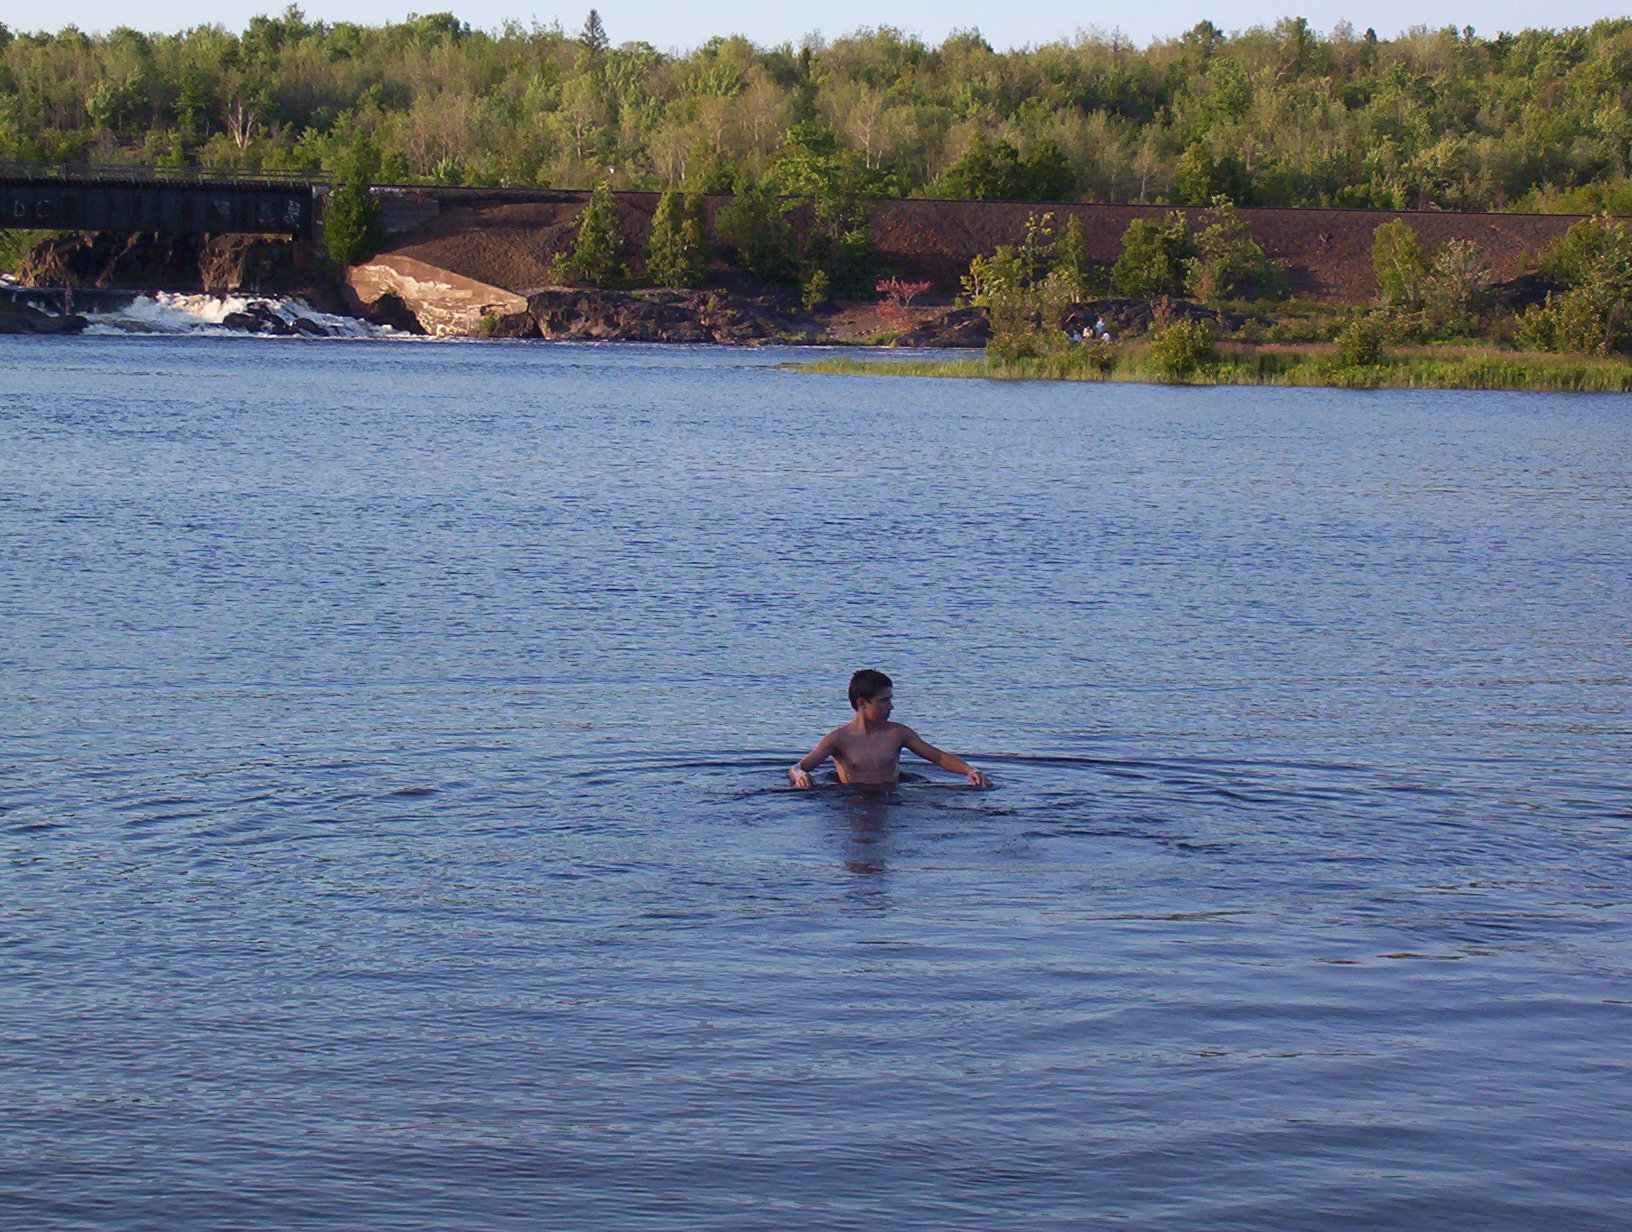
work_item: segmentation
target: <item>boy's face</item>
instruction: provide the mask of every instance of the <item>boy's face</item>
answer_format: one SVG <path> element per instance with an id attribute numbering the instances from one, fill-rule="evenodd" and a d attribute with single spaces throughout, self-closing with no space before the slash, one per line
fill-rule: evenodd
<path id="1" fill-rule="evenodd" d="M 872 698 L 860 701 L 856 708 L 858 714 L 866 721 L 872 723 L 882 723 L 887 721 L 893 709 L 893 688 L 886 688 Z"/>

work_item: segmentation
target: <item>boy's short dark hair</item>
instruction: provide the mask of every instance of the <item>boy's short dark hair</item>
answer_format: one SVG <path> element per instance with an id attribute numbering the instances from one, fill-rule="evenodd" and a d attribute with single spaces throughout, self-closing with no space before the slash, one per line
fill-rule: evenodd
<path id="1" fill-rule="evenodd" d="M 885 673 L 871 669 L 863 669 L 854 673 L 849 684 L 848 695 L 853 709 L 862 703 L 873 699 L 886 689 L 893 688 L 893 682 Z"/>

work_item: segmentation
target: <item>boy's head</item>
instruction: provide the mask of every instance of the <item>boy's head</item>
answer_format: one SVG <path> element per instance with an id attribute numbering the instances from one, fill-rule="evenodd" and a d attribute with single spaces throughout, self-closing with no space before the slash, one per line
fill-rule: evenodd
<path id="1" fill-rule="evenodd" d="M 858 708 L 864 703 L 872 700 L 886 690 L 894 688 L 892 680 L 884 673 L 871 669 L 863 669 L 854 673 L 849 685 L 848 696 L 853 709 Z"/>

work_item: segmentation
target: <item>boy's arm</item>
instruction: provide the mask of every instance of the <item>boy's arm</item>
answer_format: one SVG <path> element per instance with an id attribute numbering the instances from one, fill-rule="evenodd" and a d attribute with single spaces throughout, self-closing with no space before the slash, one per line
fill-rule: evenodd
<path id="1" fill-rule="evenodd" d="M 822 764 L 832 753 L 835 742 L 835 733 L 830 733 L 821 738 L 813 750 L 791 766 L 787 773 L 790 781 L 795 788 L 807 789 L 813 786 L 809 771 Z"/>
<path id="2" fill-rule="evenodd" d="M 907 729 L 904 747 L 919 756 L 951 772 L 966 775 L 970 786 L 985 787 L 990 786 L 990 781 L 985 774 L 969 765 L 957 756 L 943 751 L 927 743 L 911 729 Z"/>

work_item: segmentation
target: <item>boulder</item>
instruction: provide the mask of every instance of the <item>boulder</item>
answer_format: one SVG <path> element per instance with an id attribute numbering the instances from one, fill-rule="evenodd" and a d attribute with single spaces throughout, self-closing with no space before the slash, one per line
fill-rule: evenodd
<path id="1" fill-rule="evenodd" d="M 277 336 L 293 336 L 296 332 L 295 328 L 279 316 L 266 301 L 250 301 L 242 311 L 227 313 L 220 323 L 226 328 L 249 334 Z"/>
<path id="2" fill-rule="evenodd" d="M 383 326 L 412 335 L 424 335 L 426 331 L 418 318 L 399 295 L 388 292 L 381 295 L 371 303 L 364 305 L 360 314 L 361 319 L 375 325 Z"/>
<path id="3" fill-rule="evenodd" d="M 86 328 L 88 321 L 84 316 L 70 313 L 56 314 L 48 313 L 23 302 L 0 298 L 0 334 L 78 334 Z"/>
<path id="4" fill-rule="evenodd" d="M 985 310 L 980 308 L 950 309 L 933 318 L 919 322 L 896 341 L 897 346 L 932 348 L 950 348 L 983 347 L 990 338 L 990 326 Z"/>
<path id="5" fill-rule="evenodd" d="M 1532 307 L 1545 303 L 1549 295 L 1562 292 L 1566 289 L 1563 283 L 1539 273 L 1528 273 L 1510 280 L 1495 283 L 1488 290 L 1491 302 L 1513 313 L 1520 313 Z"/>

